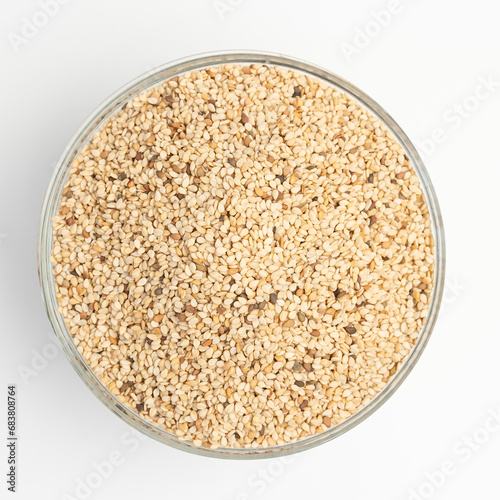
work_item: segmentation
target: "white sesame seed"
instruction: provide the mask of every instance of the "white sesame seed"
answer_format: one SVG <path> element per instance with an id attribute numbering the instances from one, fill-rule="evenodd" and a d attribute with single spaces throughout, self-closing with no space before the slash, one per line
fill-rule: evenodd
<path id="1" fill-rule="evenodd" d="M 79 352 L 109 391 L 148 421 L 197 446 L 255 448 L 287 443 L 327 430 L 357 412 L 381 391 L 408 356 L 425 322 L 433 283 L 434 249 L 429 213 L 418 179 L 404 151 L 382 123 L 345 94 L 309 76 L 278 67 L 225 65 L 182 75 L 134 97 L 129 104 L 109 118 L 75 159 L 53 223 L 53 270 L 61 314 Z"/>

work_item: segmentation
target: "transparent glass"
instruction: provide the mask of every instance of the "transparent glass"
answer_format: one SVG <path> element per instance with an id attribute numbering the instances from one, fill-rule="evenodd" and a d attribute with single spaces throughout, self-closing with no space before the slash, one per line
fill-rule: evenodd
<path id="1" fill-rule="evenodd" d="M 226 52 L 197 56 L 175 61 L 154 69 L 136 79 L 118 91 L 101 104 L 83 124 L 70 141 L 60 158 L 49 185 L 42 208 L 38 239 L 38 268 L 43 300 L 54 331 L 69 361 L 90 390 L 112 411 L 123 420 L 142 433 L 161 442 L 182 450 L 211 457 L 239 459 L 267 458 L 291 454 L 311 448 L 336 438 L 360 423 L 387 401 L 408 375 L 420 357 L 428 341 L 436 321 L 443 292 L 445 264 L 445 247 L 442 220 L 434 190 L 423 163 L 415 148 L 402 130 L 386 111 L 359 89 L 340 77 L 326 70 L 308 63 L 280 55 L 264 53 Z M 351 96 L 383 122 L 391 131 L 404 149 L 419 178 L 429 208 L 435 244 L 435 275 L 428 316 L 424 326 L 409 356 L 387 385 L 369 404 L 341 423 L 323 433 L 314 435 L 296 442 L 268 448 L 242 449 L 229 448 L 207 449 L 179 439 L 174 435 L 142 419 L 132 410 L 117 400 L 99 381 L 78 351 L 58 309 L 55 286 L 50 258 L 53 241 L 51 221 L 57 210 L 60 197 L 74 159 L 96 130 L 129 99 L 164 80 L 186 72 L 225 63 L 246 64 L 257 63 L 285 67 L 308 74 L 326 82 Z"/>

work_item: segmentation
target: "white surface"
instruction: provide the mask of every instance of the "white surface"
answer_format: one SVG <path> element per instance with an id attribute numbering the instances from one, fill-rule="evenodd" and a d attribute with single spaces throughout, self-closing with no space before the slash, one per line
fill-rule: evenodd
<path id="1" fill-rule="evenodd" d="M 76 491 L 77 481 L 88 479 L 97 463 L 121 456 L 110 475 L 85 497 L 93 499 L 140 498 L 235 500 L 315 498 L 322 499 L 345 498 L 378 500 L 432 498 L 455 500 L 499 498 L 500 424 L 482 433 L 490 411 L 500 412 L 498 225 L 500 66 L 499 3 L 488 0 L 401 1 L 386 27 L 376 29 L 373 12 L 393 7 L 394 1 L 347 1 L 209 0 L 174 1 L 160 0 L 58 0 L 59 10 L 33 37 L 14 50 L 13 34 L 20 35 L 23 23 L 41 11 L 41 1 L 21 0 L 2 3 L 0 19 L 1 88 L 0 156 L 0 289 L 2 350 L 1 375 L 1 435 L 6 435 L 6 385 L 17 383 L 19 406 L 19 470 L 17 499 L 84 499 L 86 491 Z M 367 421 L 335 441 L 285 461 L 223 461 L 193 456 L 149 440 L 132 441 L 130 429 L 90 394 L 60 351 L 54 358 L 53 337 L 41 301 L 36 272 L 36 235 L 40 205 L 55 163 L 69 138 L 96 105 L 129 80 L 161 63 L 199 52 L 241 48 L 279 52 L 324 66 L 356 84 L 389 111 L 416 144 L 432 136 L 434 129 L 442 128 L 441 141 L 425 159 L 443 210 L 447 240 L 447 287 L 444 306 L 426 353 L 396 395 Z M 479 89 L 482 99 L 469 117 L 459 118 L 453 106 L 466 102 L 473 107 L 477 84 L 490 77 L 498 84 L 488 93 Z M 349 60 L 345 47 L 369 22 L 370 41 Z M 444 485 L 425 487 L 426 474 L 433 474 Z M 451 461 L 455 472 L 445 478 L 434 472 L 450 466 Z M 472 435 L 486 443 L 469 445 L 463 440 Z M 2 443 L 1 470 L 6 471 L 6 447 Z M 2 479 L 0 498 L 7 498 L 6 485 Z M 21 375 L 30 366 L 38 375 Z M 411 490 L 421 488 L 421 496 L 412 495 Z M 89 481 L 100 482 L 95 473 Z"/>

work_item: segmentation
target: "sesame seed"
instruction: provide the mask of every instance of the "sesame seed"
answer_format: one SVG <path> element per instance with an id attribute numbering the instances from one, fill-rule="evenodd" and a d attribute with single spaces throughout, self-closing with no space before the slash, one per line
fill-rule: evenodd
<path id="1" fill-rule="evenodd" d="M 182 74 L 137 95 L 106 121 L 75 158 L 53 222 L 53 273 L 61 314 L 79 352 L 108 390 L 145 420 L 197 446 L 251 448 L 285 444 L 330 429 L 366 406 L 389 382 L 410 353 L 425 322 L 433 286 L 434 243 L 429 212 L 418 178 L 405 152 L 382 122 L 344 93 L 309 76 L 282 67 L 227 65 Z"/>

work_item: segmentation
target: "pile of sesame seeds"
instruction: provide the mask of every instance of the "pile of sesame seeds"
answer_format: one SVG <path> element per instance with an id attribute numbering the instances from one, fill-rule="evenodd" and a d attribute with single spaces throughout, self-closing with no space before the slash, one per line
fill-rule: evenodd
<path id="1" fill-rule="evenodd" d="M 54 220 L 52 257 L 59 310 L 80 354 L 111 393 L 146 420 L 180 438 L 208 448 L 227 447 L 250 448 L 280 445 L 326 431 L 358 411 L 382 390 L 408 356 L 425 322 L 433 283 L 433 240 L 428 209 L 418 178 L 403 150 L 383 124 L 349 96 L 312 77 L 279 67 L 226 65 L 180 75 L 131 99 L 107 121 L 75 159 Z"/>

